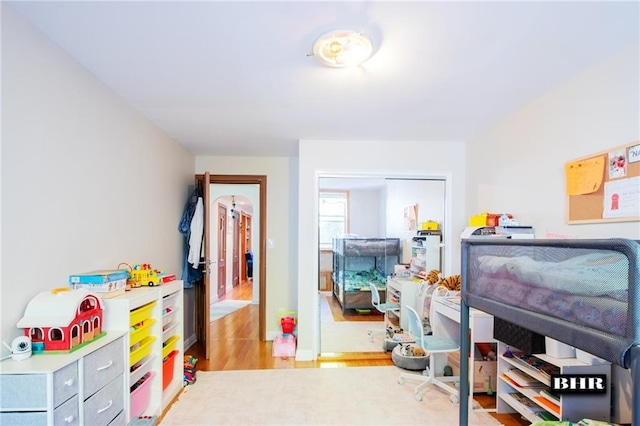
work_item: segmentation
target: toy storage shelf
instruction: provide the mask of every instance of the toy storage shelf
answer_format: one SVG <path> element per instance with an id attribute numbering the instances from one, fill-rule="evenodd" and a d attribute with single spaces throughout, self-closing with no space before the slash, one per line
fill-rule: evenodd
<path id="1" fill-rule="evenodd" d="M 423 233 L 412 238 L 411 245 L 410 273 L 414 276 L 423 277 L 431 270 L 441 270 L 440 245 L 442 236 L 440 231 L 420 231 Z"/>
<path id="2" fill-rule="evenodd" d="M 118 330 L 126 332 L 125 343 L 129 349 L 127 364 L 130 370 L 126 377 L 125 387 L 127 391 L 148 373 L 155 372 L 155 376 L 145 386 L 142 399 L 139 391 L 126 399 L 126 422 L 132 421 L 132 410 L 138 411 L 140 406 L 145 406 L 142 415 L 159 416 L 166 410 L 173 399 L 183 389 L 182 372 L 179 367 L 183 356 L 183 302 L 183 281 L 177 280 L 159 286 L 134 288 L 122 295 L 104 300 L 104 330 Z M 180 360 L 173 369 L 167 369 L 164 355 L 175 350 L 179 352 L 172 355 L 175 359 Z M 170 344 L 171 351 L 165 344 Z M 165 377 L 169 373 L 173 377 Z"/>
<path id="3" fill-rule="evenodd" d="M 550 378 L 535 368 L 514 358 L 510 358 L 503 356 L 507 349 L 513 352 L 520 352 L 517 348 L 507 346 L 503 342 L 498 342 L 498 354 L 497 413 L 517 412 L 532 423 L 544 421 L 537 413 L 541 412 L 558 420 L 576 422 L 583 418 L 587 418 L 606 422 L 610 420 L 611 393 L 609 389 L 605 394 L 594 395 L 576 394 L 560 394 L 554 405 L 549 405 L 541 395 L 541 391 L 549 390 Z M 555 358 L 545 354 L 533 354 L 534 357 L 558 368 L 558 374 L 606 374 L 606 383 L 609 384 L 611 379 L 611 364 L 607 362 L 591 365 L 574 358 Z M 528 387 L 519 386 L 504 376 L 512 370 L 522 372 L 533 378 L 535 383 Z"/>

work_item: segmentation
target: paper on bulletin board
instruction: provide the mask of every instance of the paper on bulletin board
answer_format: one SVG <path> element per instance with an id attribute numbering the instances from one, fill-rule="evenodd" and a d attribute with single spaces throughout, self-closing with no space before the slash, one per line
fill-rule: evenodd
<path id="1" fill-rule="evenodd" d="M 611 218 L 640 217 L 640 177 L 631 178 L 605 182 L 604 186 L 603 215 L 605 219 Z"/>
<path id="2" fill-rule="evenodd" d="M 565 164 L 566 186 L 566 191 L 569 196 L 593 193 L 599 189 L 602 184 L 604 172 L 604 168 L 606 163 L 604 155 L 596 157 L 572 162 Z"/>

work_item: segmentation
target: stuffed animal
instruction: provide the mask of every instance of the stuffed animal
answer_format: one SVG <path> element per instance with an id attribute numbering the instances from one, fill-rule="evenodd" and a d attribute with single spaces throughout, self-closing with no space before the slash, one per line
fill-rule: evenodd
<path id="1" fill-rule="evenodd" d="M 441 287 L 445 287 L 447 290 L 460 291 L 461 287 L 461 275 L 450 275 L 452 276 L 442 278 L 438 282 L 438 286 Z"/>
<path id="2" fill-rule="evenodd" d="M 420 347 L 414 347 L 413 350 L 413 356 L 420 357 L 422 357 L 426 355 L 426 352 Z"/>
<path id="3" fill-rule="evenodd" d="M 429 271 L 424 280 L 430 285 L 437 283 L 440 279 L 440 271 L 434 269 L 430 271 Z"/>
<path id="4" fill-rule="evenodd" d="M 404 357 L 406 357 L 413 356 L 414 352 L 413 353 L 414 349 L 410 344 L 404 344 L 400 343 L 400 355 Z"/>
<path id="5" fill-rule="evenodd" d="M 407 344 L 400 343 L 400 355 L 404 357 L 421 357 L 426 355 L 425 351 L 421 348 L 407 343 Z"/>

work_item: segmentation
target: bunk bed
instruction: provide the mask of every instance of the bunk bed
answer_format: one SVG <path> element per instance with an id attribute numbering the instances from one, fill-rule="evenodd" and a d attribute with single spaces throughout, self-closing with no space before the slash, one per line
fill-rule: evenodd
<path id="1" fill-rule="evenodd" d="M 400 248 L 400 240 L 396 238 L 334 238 L 333 243 L 333 296 L 340 303 L 343 313 L 349 309 L 364 309 L 375 310 L 372 301 L 369 283 L 373 283 L 378 288 L 381 300 L 386 300 L 386 277 L 393 273 L 394 265 L 399 262 Z"/>
<path id="2" fill-rule="evenodd" d="M 470 351 L 470 342 L 462 337 L 469 334 L 469 308 L 476 308 L 496 317 L 567 344 L 630 370 L 633 383 L 640 383 L 640 242 L 628 239 L 542 240 L 480 240 L 462 240 L 461 265 L 461 354 Z M 460 425 L 468 424 L 469 385 L 468 380 L 461 380 Z M 640 424 L 640 390 L 634 385 L 632 397 L 632 424 Z M 461 377 L 468 377 L 469 369 L 468 357 L 461 357 Z"/>

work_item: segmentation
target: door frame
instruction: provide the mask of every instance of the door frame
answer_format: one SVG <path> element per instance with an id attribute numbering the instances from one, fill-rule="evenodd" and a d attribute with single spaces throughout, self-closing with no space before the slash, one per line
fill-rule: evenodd
<path id="1" fill-rule="evenodd" d="M 258 239 L 259 249 L 259 262 L 258 271 L 260 279 L 258 292 L 259 296 L 258 300 L 259 312 L 259 339 L 266 342 L 266 297 L 267 279 L 266 272 L 267 224 L 267 175 L 219 175 L 209 174 L 209 185 L 214 184 L 257 184 L 259 188 L 259 216 L 258 220 L 259 226 L 259 235 Z M 204 174 L 197 174 L 196 179 L 204 180 Z M 209 211 L 210 206 L 205 208 L 205 212 Z"/>
<path id="2" fill-rule="evenodd" d="M 318 201 L 320 192 L 319 181 L 323 178 L 370 178 L 416 180 L 440 180 L 445 182 L 444 205 L 443 238 L 441 256 L 444 260 L 442 267 L 443 274 L 449 275 L 452 268 L 453 251 L 454 237 L 451 231 L 453 226 L 452 202 L 453 186 L 451 173 L 427 172 L 411 172 L 405 173 L 396 171 L 392 172 L 373 172 L 362 170 L 360 171 L 315 171 L 313 179 L 314 183 L 314 190 L 313 223 L 316 230 L 319 226 Z M 321 354 L 321 344 L 320 291 L 317 284 L 319 280 L 319 261 L 320 251 L 318 239 L 316 234 L 311 250 L 316 261 L 315 266 L 311 272 L 315 290 L 312 294 L 313 314 L 309 317 L 312 321 L 312 351 L 310 355 L 312 360 L 318 359 Z"/>
<path id="3" fill-rule="evenodd" d="M 220 298 L 226 294 L 226 280 L 227 282 L 226 267 L 227 241 L 227 222 L 228 208 L 223 204 L 217 202 L 217 238 L 216 257 L 217 287 L 216 291 L 217 293 L 217 297 Z"/>

